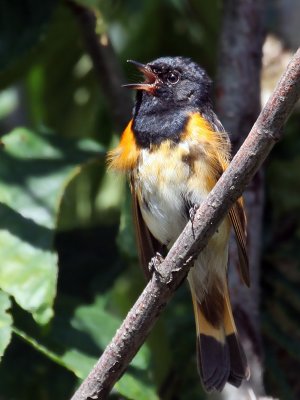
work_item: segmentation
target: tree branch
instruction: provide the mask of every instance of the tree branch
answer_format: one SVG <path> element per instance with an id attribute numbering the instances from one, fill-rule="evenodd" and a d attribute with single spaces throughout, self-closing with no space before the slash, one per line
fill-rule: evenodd
<path id="1" fill-rule="evenodd" d="M 81 28 L 82 33 L 86 48 L 92 60 L 95 72 L 105 97 L 107 104 L 112 115 L 112 119 L 116 129 L 121 132 L 126 125 L 131 114 L 132 106 L 132 101 L 128 91 L 122 90 L 121 86 L 125 81 L 120 64 L 110 40 L 108 34 L 104 32 L 101 33 L 97 32 L 97 19 L 102 19 L 100 12 L 85 7 L 71 0 L 66 0 L 66 3 L 74 14 Z"/>
<path id="2" fill-rule="evenodd" d="M 234 202 L 235 202 L 276 143 L 282 135 L 282 128 L 300 94 L 300 50 L 298 50 L 278 84 L 276 89 L 258 118 L 247 138 L 227 169 L 196 213 L 193 223 L 189 222 L 159 267 L 159 274 L 155 273 L 134 305 L 93 369 L 74 395 L 71 400 L 105 399 L 114 384 L 121 376 L 132 359 L 146 339 L 155 322 L 171 297 L 187 275 L 193 259 L 205 246 L 211 236 Z"/>

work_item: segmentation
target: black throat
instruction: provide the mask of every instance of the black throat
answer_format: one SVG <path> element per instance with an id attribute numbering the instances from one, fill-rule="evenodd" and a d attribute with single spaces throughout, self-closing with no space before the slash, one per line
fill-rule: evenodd
<path id="1" fill-rule="evenodd" d="M 170 104 L 167 105 L 163 103 L 159 99 L 147 94 L 140 92 L 138 92 L 133 114 L 133 130 L 137 144 L 143 148 L 150 148 L 152 144 L 158 145 L 164 141 L 169 140 L 175 143 L 178 143 L 188 121 L 190 113 L 195 110 L 191 108 L 180 107 Z"/>

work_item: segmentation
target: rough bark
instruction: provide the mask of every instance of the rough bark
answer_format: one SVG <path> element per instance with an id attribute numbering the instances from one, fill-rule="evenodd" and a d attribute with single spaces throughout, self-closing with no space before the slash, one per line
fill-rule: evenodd
<path id="1" fill-rule="evenodd" d="M 204 248 L 208 240 L 232 205 L 241 194 L 271 150 L 274 145 L 282 135 L 282 127 L 300 95 L 300 50 L 298 50 L 272 96 L 261 113 L 244 143 L 219 181 L 197 211 L 193 223 L 189 222 L 169 252 L 165 259 L 159 266 L 159 272 L 155 273 L 125 319 L 112 340 L 93 369 L 74 395 L 71 400 L 105 399 L 116 381 L 120 378 L 134 356 L 145 340 L 163 309 L 186 276 L 192 263 L 193 258 Z"/>
<path id="2" fill-rule="evenodd" d="M 217 113 L 224 126 L 231 138 L 234 153 L 237 151 L 258 116 L 260 109 L 260 80 L 262 49 L 264 35 L 263 30 L 263 0 L 226 0 L 224 4 L 223 23 L 221 34 L 220 49 L 218 66 L 217 95 Z M 232 391 L 229 385 L 219 398 L 235 400 L 249 399 L 249 391 L 253 391 L 256 397 L 264 394 L 263 381 L 263 366 L 259 318 L 260 288 L 260 265 L 262 226 L 264 199 L 264 174 L 261 168 L 257 173 L 244 193 L 248 223 L 248 250 L 250 263 L 251 287 L 248 291 L 240 281 L 237 271 L 238 258 L 236 249 L 233 242 L 230 251 L 230 271 L 229 276 L 231 296 L 236 321 L 252 372 L 250 381 L 245 383 L 238 391 Z"/>

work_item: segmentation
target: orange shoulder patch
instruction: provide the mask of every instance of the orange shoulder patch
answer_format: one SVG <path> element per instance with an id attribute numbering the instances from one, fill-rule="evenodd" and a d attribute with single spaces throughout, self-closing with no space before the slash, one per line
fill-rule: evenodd
<path id="1" fill-rule="evenodd" d="M 137 146 L 132 129 L 132 121 L 131 119 L 123 133 L 119 144 L 116 148 L 110 151 L 107 158 L 109 168 L 119 171 L 124 171 L 124 172 L 132 170 L 136 166 L 138 159 L 139 153 L 139 149 Z"/>
<path id="2" fill-rule="evenodd" d="M 202 175 L 203 171 L 207 171 L 206 177 L 207 189 L 210 191 L 229 164 L 230 154 L 230 143 L 226 133 L 222 132 L 216 132 L 205 118 L 201 114 L 196 112 L 191 114 L 182 137 L 185 140 L 194 142 L 201 149 L 203 154 L 199 166 Z"/>
<path id="3" fill-rule="evenodd" d="M 209 141 L 213 132 L 213 131 L 209 123 L 202 117 L 200 113 L 192 113 L 189 118 L 185 131 L 183 135 L 183 139 L 192 138 L 196 136 L 198 140 L 200 135 L 203 140 Z"/>

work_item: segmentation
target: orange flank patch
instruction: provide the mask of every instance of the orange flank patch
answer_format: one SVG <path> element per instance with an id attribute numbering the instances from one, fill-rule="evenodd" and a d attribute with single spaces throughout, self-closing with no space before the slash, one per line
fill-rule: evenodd
<path id="1" fill-rule="evenodd" d="M 138 159 L 139 153 L 139 149 L 137 146 L 132 129 L 132 120 L 131 120 L 124 131 L 121 138 L 119 145 L 114 149 L 108 153 L 108 160 L 109 168 L 119 171 L 124 171 L 124 172 L 132 170 L 136 166 Z"/>

